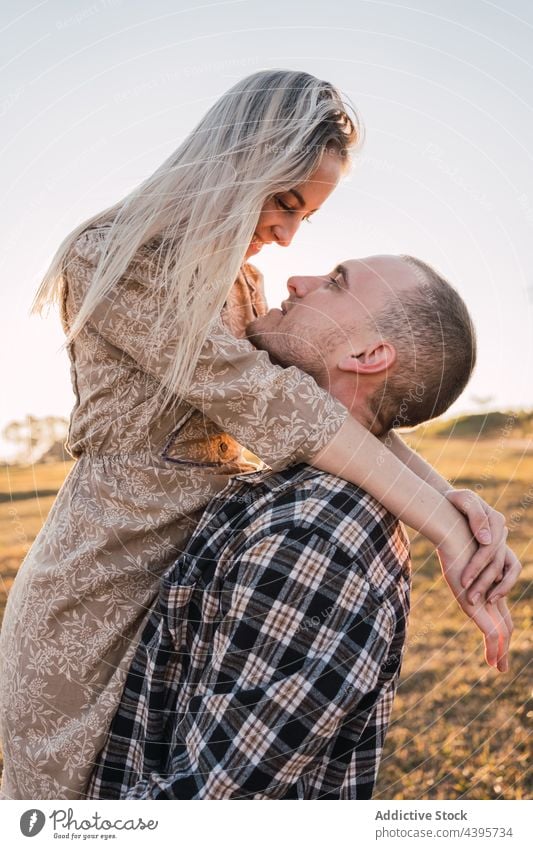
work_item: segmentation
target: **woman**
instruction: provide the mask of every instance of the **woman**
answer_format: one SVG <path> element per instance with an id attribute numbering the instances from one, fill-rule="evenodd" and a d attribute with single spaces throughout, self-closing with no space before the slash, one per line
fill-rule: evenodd
<path id="1" fill-rule="evenodd" d="M 260 275 L 243 261 L 268 241 L 288 246 L 301 220 L 320 207 L 346 169 L 349 151 L 360 139 L 359 125 L 333 86 L 306 74 L 286 70 L 255 73 L 232 88 L 215 104 L 174 154 L 145 182 L 118 204 L 85 222 L 63 241 L 37 294 L 35 310 L 55 301 L 61 305 L 76 398 L 66 446 L 77 461 L 62 487 L 45 524 L 20 569 L 8 600 L 2 635 L 3 690 L 1 711 L 5 769 L 2 791 L 6 798 L 77 798 L 82 792 L 113 715 L 137 640 L 158 587 L 158 581 L 188 537 L 209 498 L 224 487 L 230 475 L 258 467 L 255 459 L 243 453 L 244 445 L 275 470 L 303 460 L 364 486 L 399 516 L 441 546 L 460 514 L 434 487 L 424 483 L 347 414 L 347 410 L 296 368 L 282 370 L 242 338 L 247 322 L 266 309 Z M 490 583 L 504 566 L 500 544 Z"/>

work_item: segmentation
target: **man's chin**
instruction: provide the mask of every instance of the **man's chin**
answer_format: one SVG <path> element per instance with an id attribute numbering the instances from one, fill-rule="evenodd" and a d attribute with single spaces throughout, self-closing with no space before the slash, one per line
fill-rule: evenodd
<path id="1" fill-rule="evenodd" d="M 270 311 L 262 316 L 256 318 L 247 325 L 245 330 L 246 336 L 255 346 L 265 349 L 264 345 L 260 344 L 260 340 L 266 338 L 271 333 L 275 323 L 270 320 Z"/>
<path id="2" fill-rule="evenodd" d="M 246 337 L 251 344 L 259 350 L 263 350 L 267 352 L 273 364 L 285 367 L 285 363 L 278 359 L 276 352 L 275 338 L 276 336 L 275 332 L 262 327 L 262 317 L 253 321 L 248 324 L 245 331 Z"/>
<path id="3" fill-rule="evenodd" d="M 255 319 L 246 326 L 245 331 L 246 338 L 256 347 L 261 347 L 260 342 L 262 335 L 261 328 L 256 325 L 261 319 Z"/>

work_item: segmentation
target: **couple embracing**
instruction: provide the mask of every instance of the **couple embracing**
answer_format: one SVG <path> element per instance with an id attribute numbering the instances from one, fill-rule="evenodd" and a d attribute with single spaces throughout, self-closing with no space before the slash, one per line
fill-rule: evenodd
<path id="1" fill-rule="evenodd" d="M 476 360 L 475 330 L 463 300 L 452 285 L 422 260 L 409 256 L 343 257 L 329 273 L 289 278 L 281 309 L 268 309 L 260 272 L 247 261 L 267 243 L 288 247 L 302 222 L 318 212 L 349 168 L 351 151 L 361 142 L 361 126 L 353 109 L 333 86 L 306 73 L 276 70 L 251 74 L 221 97 L 173 154 L 129 196 L 80 225 L 61 243 L 35 299 L 35 310 L 55 302 L 61 309 L 75 397 L 66 447 L 76 460 L 11 589 L 0 639 L 1 685 L 0 717 L 4 755 L 3 798 L 283 799 L 358 799 L 372 796 L 403 655 L 411 584 L 408 540 L 402 522 L 423 533 L 438 550 L 445 580 L 464 612 L 484 634 L 486 662 L 506 672 L 512 622 L 505 599 L 521 568 L 506 542 L 505 518 L 470 491 L 456 491 L 395 432 L 439 415 L 455 401 L 468 381 Z"/>

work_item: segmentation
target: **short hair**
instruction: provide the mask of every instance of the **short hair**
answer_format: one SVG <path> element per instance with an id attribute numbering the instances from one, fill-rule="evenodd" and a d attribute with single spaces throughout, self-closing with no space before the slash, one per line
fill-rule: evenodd
<path id="1" fill-rule="evenodd" d="M 395 428 L 412 427 L 443 414 L 459 396 L 468 382 L 476 363 L 477 347 L 475 328 L 465 303 L 454 287 L 430 265 L 412 256 L 402 255 L 401 259 L 407 262 L 415 272 L 419 284 L 392 301 L 371 320 L 381 336 L 393 344 L 397 353 L 397 361 L 393 370 L 368 400 L 368 407 L 375 419 L 373 429 L 381 434 Z"/>

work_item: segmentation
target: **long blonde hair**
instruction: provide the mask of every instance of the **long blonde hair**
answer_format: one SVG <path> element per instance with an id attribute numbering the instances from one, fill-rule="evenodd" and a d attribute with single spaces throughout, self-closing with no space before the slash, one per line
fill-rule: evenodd
<path id="1" fill-rule="evenodd" d="M 310 178 L 326 148 L 334 145 L 349 164 L 349 151 L 361 140 L 362 128 L 355 110 L 331 84 L 306 73 L 286 70 L 264 70 L 246 77 L 222 95 L 173 154 L 152 174 L 122 200 L 80 224 L 61 243 L 41 283 L 31 310 L 41 314 L 45 305 L 61 303 L 65 289 L 64 264 L 72 245 L 86 228 L 107 226 L 102 252 L 80 308 L 66 335 L 65 346 L 74 340 L 90 317 L 94 308 L 119 282 L 141 246 L 160 243 L 157 259 L 157 286 L 162 304 L 147 343 L 157 349 L 157 339 L 166 322 L 173 322 L 176 335 L 175 356 L 169 364 L 154 400 L 159 413 L 178 395 L 185 393 L 213 320 L 220 314 L 230 288 L 237 277 L 264 203 L 270 197 Z"/>

